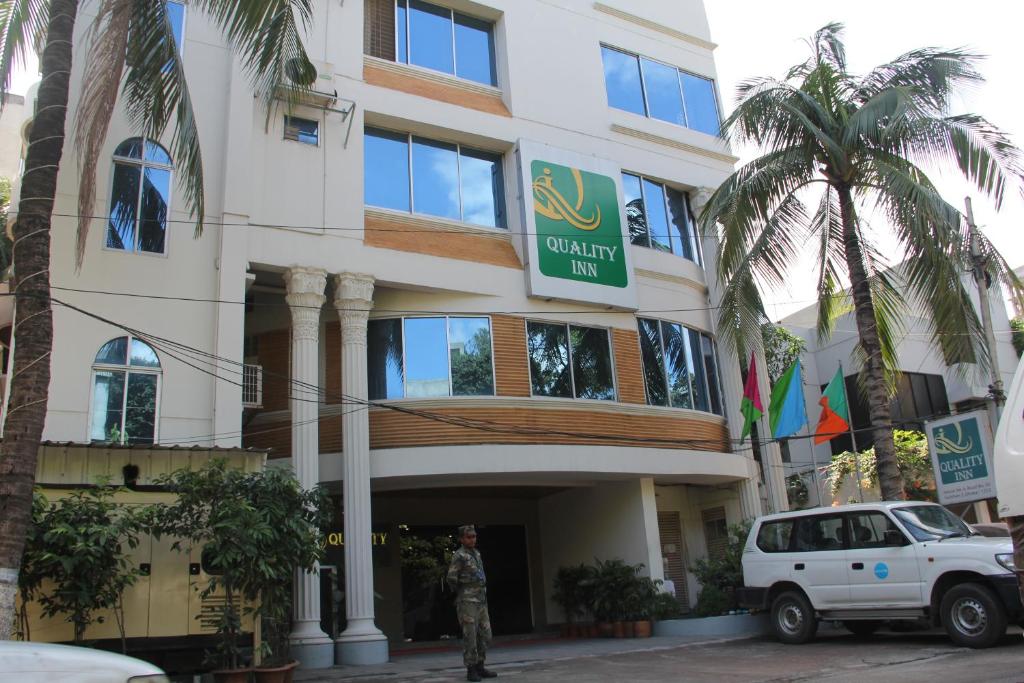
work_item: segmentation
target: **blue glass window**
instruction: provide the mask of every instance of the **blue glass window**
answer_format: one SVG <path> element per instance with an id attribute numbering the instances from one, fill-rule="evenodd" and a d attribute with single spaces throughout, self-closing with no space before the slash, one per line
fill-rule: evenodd
<path id="1" fill-rule="evenodd" d="M 411 211 L 408 135 L 367 128 L 364 138 L 364 200 L 367 205 L 405 211 Z"/>
<path id="2" fill-rule="evenodd" d="M 452 219 L 483 226 L 506 228 L 504 185 L 501 155 L 467 148 L 460 145 L 368 128 L 366 132 L 365 165 L 365 203 L 369 205 Z M 409 156 L 413 165 L 409 173 Z"/>
<path id="3" fill-rule="evenodd" d="M 135 337 L 120 337 L 106 343 L 97 354 L 94 362 L 90 424 L 90 440 L 118 443 L 150 444 L 155 442 L 160 373 L 160 363 L 153 348 Z"/>
<path id="4" fill-rule="evenodd" d="M 527 325 L 527 340 L 532 392 L 533 396 L 539 396 L 607 400 L 616 400 L 609 335 L 607 329 L 529 321 Z"/>
<path id="5" fill-rule="evenodd" d="M 303 143 L 315 146 L 318 146 L 319 128 L 319 121 L 286 115 L 284 117 L 284 139 Z"/>
<path id="6" fill-rule="evenodd" d="M 450 9 L 417 0 L 396 0 L 396 61 L 424 67 L 488 85 L 497 85 L 493 31 L 493 23 L 454 12 Z"/>
<path id="7" fill-rule="evenodd" d="M 645 106 L 638 60 L 636 56 L 606 47 L 602 47 L 602 54 L 608 101 L 610 106 L 635 113 L 643 116 L 647 114 Z"/>
<path id="8" fill-rule="evenodd" d="M 641 57 L 641 63 L 649 113 L 651 117 L 679 125 L 686 125 L 682 98 L 679 87 L 679 73 L 676 68 Z"/>
<path id="9" fill-rule="evenodd" d="M 632 244 L 675 254 L 701 264 L 701 259 L 696 228 L 690 213 L 686 194 L 658 182 L 629 173 L 623 173 L 622 178 L 627 219 Z"/>
<path id="10" fill-rule="evenodd" d="M 718 135 L 720 131 L 720 123 L 714 85 L 711 80 L 680 71 L 680 80 L 686 104 L 687 125 L 691 128 L 712 135 Z"/>
<path id="11" fill-rule="evenodd" d="M 368 395 L 371 400 L 424 397 L 494 395 L 494 385 L 490 320 L 484 317 L 447 317 L 439 316 L 370 320 L 368 328 L 367 353 Z"/>
<path id="12" fill-rule="evenodd" d="M 495 85 L 497 81 L 494 52 L 492 25 L 488 22 L 456 13 L 454 14 L 455 26 L 456 76 L 484 84 Z"/>
<path id="13" fill-rule="evenodd" d="M 715 90 L 713 81 L 649 59 L 602 45 L 602 52 L 608 101 L 611 107 L 685 126 L 698 131 L 717 136 L 721 130 Z"/>
<path id="14" fill-rule="evenodd" d="M 723 415 L 719 375 L 713 340 L 706 334 L 676 323 L 638 318 L 641 355 L 648 404 L 692 409 Z"/>
<path id="15" fill-rule="evenodd" d="M 171 185 L 171 158 L 165 149 L 154 141 L 132 138 L 121 142 L 115 150 L 109 216 L 105 244 L 110 249 L 161 254 L 165 252 Z"/>

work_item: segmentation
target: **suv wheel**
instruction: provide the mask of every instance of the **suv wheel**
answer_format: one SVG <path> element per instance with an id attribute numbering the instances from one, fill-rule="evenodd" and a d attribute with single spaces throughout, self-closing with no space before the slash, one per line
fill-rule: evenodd
<path id="1" fill-rule="evenodd" d="M 801 644 L 810 641 L 816 633 L 818 624 L 813 608 L 805 596 L 797 592 L 789 591 L 781 594 L 773 600 L 771 608 L 772 627 L 775 634 L 780 641 L 790 644 Z"/>
<path id="2" fill-rule="evenodd" d="M 1007 625 L 1007 617 L 1005 611 L 990 589 L 983 585 L 975 583 L 966 583 L 952 587 L 943 597 L 941 603 L 941 618 L 948 635 L 958 645 L 974 648 L 984 648 L 992 646 L 1004 635 Z"/>
<path id="3" fill-rule="evenodd" d="M 867 637 L 875 633 L 881 626 L 883 622 L 876 620 L 848 620 L 843 622 L 843 626 L 857 637 Z"/>

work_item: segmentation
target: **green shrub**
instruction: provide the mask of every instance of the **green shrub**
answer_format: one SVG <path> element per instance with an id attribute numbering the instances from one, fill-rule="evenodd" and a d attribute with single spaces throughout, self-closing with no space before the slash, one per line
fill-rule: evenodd
<path id="1" fill-rule="evenodd" d="M 734 600 L 734 595 L 732 591 L 727 591 L 713 584 L 704 585 L 699 595 L 697 603 L 694 610 L 696 616 L 703 617 L 718 616 L 728 612 L 735 607 Z"/>
<path id="2" fill-rule="evenodd" d="M 752 523 L 748 520 L 728 527 L 729 539 L 726 548 L 720 557 L 698 559 L 691 568 L 702 588 L 696 610 L 700 610 L 701 600 L 705 601 L 705 610 L 724 602 L 724 606 L 716 615 L 736 608 L 735 597 L 735 589 L 743 585 L 742 558 L 743 550 Z M 714 589 L 706 598 L 704 597 L 709 588 Z"/>

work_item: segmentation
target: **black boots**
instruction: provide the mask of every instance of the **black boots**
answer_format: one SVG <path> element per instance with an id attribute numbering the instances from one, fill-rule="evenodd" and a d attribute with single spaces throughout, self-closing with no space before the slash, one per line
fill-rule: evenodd
<path id="1" fill-rule="evenodd" d="M 483 663 L 467 667 L 467 681 L 476 682 L 482 681 L 483 678 L 496 678 L 498 674 L 485 668 Z"/>

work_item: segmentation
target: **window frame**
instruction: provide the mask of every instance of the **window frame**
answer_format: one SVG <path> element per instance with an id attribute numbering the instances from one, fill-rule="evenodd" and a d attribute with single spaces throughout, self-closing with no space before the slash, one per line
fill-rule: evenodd
<path id="1" fill-rule="evenodd" d="M 706 331 L 678 322 L 655 318 L 636 316 L 638 347 L 641 363 L 641 373 L 644 381 L 645 405 L 652 407 L 679 410 L 690 410 L 700 413 L 714 415 L 725 418 L 725 396 L 721 382 L 721 371 L 716 337 Z M 696 400 L 691 407 L 673 405 L 672 394 L 668 378 L 667 357 L 663 325 L 679 325 L 683 330 L 687 345 L 692 348 L 690 332 L 695 332 L 701 337 L 710 339 L 715 368 L 716 390 L 718 394 L 721 412 L 716 412 L 711 409 L 713 404 L 711 393 L 712 382 L 705 365 L 702 372 L 708 409 L 704 411 L 696 407 Z M 662 359 L 660 373 L 663 380 L 667 405 L 662 406 L 650 403 L 650 394 L 647 388 L 647 374 L 644 367 L 643 336 L 640 326 L 641 319 L 657 323 L 660 351 Z M 690 348 L 690 354 L 696 364 L 698 357 L 701 364 L 705 362 L 703 348 L 695 349 Z M 689 376 L 687 380 L 690 388 L 690 396 L 694 397 L 694 385 Z M 696 375 L 695 370 L 688 368 L 688 375 Z"/>
<path id="2" fill-rule="evenodd" d="M 526 343 L 526 357 L 530 388 L 530 398 L 554 400 L 588 401 L 603 404 L 620 402 L 620 397 L 617 379 L 617 368 L 612 337 L 611 328 L 605 326 L 576 324 L 571 322 L 530 317 L 523 320 Z M 529 325 L 531 323 L 563 326 L 566 330 L 567 336 L 568 358 L 567 362 L 572 392 L 572 397 L 550 396 L 534 393 L 532 371 L 530 363 L 529 338 Z M 572 326 L 601 330 L 605 332 L 608 344 L 613 396 L 609 399 L 581 398 L 577 396 L 571 333 Z"/>
<path id="3" fill-rule="evenodd" d="M 405 20 L 404 24 L 405 46 L 405 61 L 399 60 L 399 26 L 398 7 L 400 0 L 392 0 L 394 15 L 394 45 L 395 63 L 437 74 L 443 75 L 480 86 L 501 89 L 498 73 L 497 62 L 497 47 L 495 35 L 496 22 L 487 19 L 457 11 L 452 7 L 425 0 L 420 1 L 438 8 L 448 10 L 451 32 L 452 59 L 453 69 L 452 73 L 416 64 L 410 61 L 412 40 L 410 28 L 410 15 L 409 0 L 405 0 Z M 456 14 L 487 23 L 490 27 L 490 45 L 489 66 L 493 76 L 493 83 L 484 83 L 458 75 L 458 57 L 455 18 Z"/>
<path id="4" fill-rule="evenodd" d="M 630 245 L 650 249 L 655 252 L 667 254 L 690 261 L 703 269 L 704 265 L 703 251 L 690 201 L 690 193 L 640 173 L 622 169 L 619 174 L 632 176 L 639 180 L 640 192 L 640 198 L 643 204 L 647 244 L 635 244 L 630 237 Z M 648 217 L 648 206 L 644 181 L 661 186 L 664 194 L 663 206 L 669 227 L 670 250 L 666 252 L 652 246 L 653 241 L 651 234 L 650 221 Z M 685 254 L 672 251 L 671 243 L 675 237 L 671 231 L 673 225 L 668 198 L 669 188 L 679 193 L 684 197 L 688 231 L 691 242 L 690 246 L 693 251 L 695 258 L 689 258 Z"/>
<path id="5" fill-rule="evenodd" d="M 846 517 L 846 513 L 838 512 L 828 512 L 816 514 L 804 515 L 793 518 L 794 524 L 792 535 L 790 541 L 790 552 L 797 553 L 815 553 L 845 551 L 850 549 L 849 528 L 849 523 Z M 836 539 L 840 545 L 836 548 L 827 548 L 804 550 L 797 548 L 797 541 L 802 523 L 820 523 L 821 520 L 834 518 L 839 520 L 839 528 L 843 536 L 842 540 Z"/>
<path id="6" fill-rule="evenodd" d="M 371 318 L 368 322 L 390 320 L 401 320 L 402 356 L 402 396 L 398 398 L 369 399 L 374 403 L 410 400 L 467 399 L 497 397 L 497 384 L 495 360 L 493 319 L 490 314 L 471 314 L 467 313 L 445 314 L 422 314 L 394 316 L 383 316 Z M 446 357 L 447 361 L 448 389 L 449 393 L 445 396 L 417 396 L 411 397 L 407 395 L 407 337 L 405 329 L 405 321 L 411 319 L 438 319 L 444 319 Z M 453 318 L 472 319 L 486 319 L 488 323 L 488 329 L 490 341 L 490 362 L 491 368 L 492 390 L 491 394 L 464 394 L 454 395 L 453 390 L 450 336 L 449 320 Z"/>
<path id="7" fill-rule="evenodd" d="M 364 124 L 363 134 L 365 139 L 368 129 L 405 137 L 406 151 L 406 161 L 408 172 L 409 188 L 408 197 L 409 211 L 366 203 L 365 192 L 366 160 L 364 143 L 364 207 L 410 215 L 430 220 L 453 221 L 476 229 L 491 230 L 499 230 L 510 234 L 507 185 L 507 175 L 505 166 L 506 154 L 485 149 L 464 145 L 460 142 L 418 135 L 407 131 L 402 131 L 371 125 Z M 419 138 L 426 141 L 455 146 L 459 207 L 460 218 L 456 219 L 416 211 L 415 200 L 415 177 L 413 155 L 413 138 Z M 464 148 L 470 151 L 497 157 L 496 162 L 501 171 L 500 197 L 494 197 L 495 208 L 501 208 L 502 225 L 488 225 L 466 221 L 463 196 L 462 153 Z"/>
<path id="8" fill-rule="evenodd" d="M 656 120 L 671 125 L 683 127 L 692 131 L 713 137 L 718 136 L 690 126 L 691 117 L 687 106 L 685 92 L 680 75 L 685 74 L 708 81 L 711 85 L 715 104 L 715 112 L 720 132 L 723 119 L 721 101 L 717 79 L 686 69 L 682 68 L 670 63 L 606 43 L 600 42 L 599 47 L 618 52 L 636 59 L 639 74 L 644 106 L 644 118 Z M 685 123 L 681 125 L 664 119 L 653 117 L 650 112 L 646 80 L 642 66 L 642 59 L 675 69 L 677 73 L 677 81 Z M 638 115 L 634 112 L 613 107 L 609 102 L 608 107 L 628 113 Z M 606 101 L 607 99 L 607 80 L 606 83 Z"/>
<path id="9" fill-rule="evenodd" d="M 159 141 L 143 136 L 132 136 L 122 140 L 116 145 L 115 149 L 126 141 L 136 137 L 142 141 L 141 159 L 137 159 L 111 154 L 110 175 L 107 197 L 107 214 L 101 248 L 107 252 L 165 258 L 169 256 L 171 219 L 175 182 L 175 166 L 169 150 Z M 139 171 L 139 187 L 135 210 L 134 244 L 132 249 L 119 249 L 107 245 L 107 233 L 109 229 L 111 203 L 116 175 L 117 164 L 127 165 Z M 169 174 L 165 232 L 162 252 L 140 250 L 139 245 L 141 237 L 142 208 L 145 168 L 165 169 Z M 172 160 L 169 165 L 145 160 L 146 145 L 150 143 L 157 145 Z"/>
<path id="10" fill-rule="evenodd" d="M 160 413 L 163 384 L 163 366 L 161 362 L 158 367 L 134 366 L 130 365 L 132 342 L 137 338 L 132 333 L 109 339 L 98 346 L 97 353 L 108 343 L 123 337 L 127 339 L 126 348 L 126 363 L 122 365 L 96 362 L 95 355 L 90 367 L 89 395 L 85 443 L 115 443 L 106 441 L 95 441 L 91 436 L 95 404 L 95 381 L 98 372 L 124 372 L 124 394 L 122 399 L 120 429 L 121 435 L 120 445 L 132 445 L 124 440 L 125 422 L 127 415 L 128 385 L 130 373 L 156 375 L 156 384 L 154 406 L 154 429 L 152 445 L 159 445 L 160 431 Z M 146 341 L 139 339 L 139 341 L 151 349 L 159 362 L 160 360 L 156 350 Z"/>
<path id="11" fill-rule="evenodd" d="M 304 145 L 308 147 L 317 148 L 321 147 L 321 120 L 284 113 L 282 121 L 283 121 L 282 140 L 288 142 L 293 142 Z M 312 143 L 302 140 L 298 134 L 295 138 L 288 137 L 289 123 L 290 120 L 296 120 L 316 123 L 316 142 Z"/>

